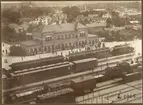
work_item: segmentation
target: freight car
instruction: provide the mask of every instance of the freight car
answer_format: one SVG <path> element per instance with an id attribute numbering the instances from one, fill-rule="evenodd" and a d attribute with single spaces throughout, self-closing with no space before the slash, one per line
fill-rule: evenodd
<path id="1" fill-rule="evenodd" d="M 29 100 L 35 98 L 36 95 L 41 94 L 42 94 L 43 91 L 44 93 L 44 87 L 42 86 L 38 87 L 36 87 L 28 89 L 22 91 L 18 91 L 14 93 L 10 94 L 7 94 L 5 97 L 5 102 L 8 103 L 15 103 L 20 102 L 25 100 Z"/>
<path id="2" fill-rule="evenodd" d="M 140 72 L 131 72 L 133 73 L 125 74 L 123 76 L 123 80 L 126 82 L 137 80 L 141 79 L 142 77 L 142 73 Z"/>
<path id="3" fill-rule="evenodd" d="M 74 79 L 71 80 L 71 88 L 75 91 L 75 95 L 78 96 L 86 94 L 93 91 L 93 90 L 96 86 L 96 78 L 95 78 L 92 76 L 84 76 Z"/>
<path id="4" fill-rule="evenodd" d="M 64 61 L 64 57 L 62 56 L 53 56 L 55 57 L 50 57 L 44 58 L 33 60 L 21 62 L 11 64 L 10 66 L 12 69 L 12 71 L 15 71 L 24 69 L 36 67 L 41 66 L 52 64 L 59 63 L 59 62 L 63 62 Z"/>
<path id="5" fill-rule="evenodd" d="M 69 54 L 68 59 L 70 61 L 81 60 L 79 59 L 93 58 L 94 57 L 99 59 L 102 58 L 108 57 L 111 56 L 110 51 L 110 49 L 106 47 L 107 48 L 102 48 L 94 50 L 79 52 L 71 54 Z"/>
<path id="6" fill-rule="evenodd" d="M 74 90 L 70 88 L 62 88 L 64 89 L 55 90 L 57 91 L 48 92 L 44 94 L 38 95 L 37 98 L 37 103 L 73 103 L 75 99 L 75 97 L 73 97 L 74 95 L 73 96 Z"/>
<path id="7" fill-rule="evenodd" d="M 73 72 L 81 72 L 89 70 L 92 70 L 98 66 L 98 60 L 95 58 L 90 58 L 86 59 L 78 60 L 71 62 L 74 64 L 73 68 Z"/>
<path id="8" fill-rule="evenodd" d="M 133 53 L 134 52 L 134 48 L 129 46 L 128 44 L 123 44 L 125 45 L 118 45 L 114 47 L 113 48 L 111 52 L 112 55 L 115 56 L 129 53 Z"/>
<path id="9" fill-rule="evenodd" d="M 34 69 L 30 71 L 20 72 L 16 73 L 18 72 L 16 71 L 12 73 L 10 73 L 11 77 L 12 79 L 13 77 L 13 82 L 16 82 L 17 80 L 17 84 L 22 85 L 24 85 L 30 83 L 41 81 L 49 79 L 58 77 L 66 75 L 69 75 L 71 73 L 72 69 L 73 63 L 67 62 L 63 62 L 61 63 L 53 64 L 49 65 L 45 68 L 34 70 L 36 69 Z"/>
<path id="10" fill-rule="evenodd" d="M 89 59 L 85 59 L 71 62 L 65 62 L 53 64 L 45 66 L 28 69 L 26 69 L 19 71 L 15 71 L 11 73 L 9 77 L 13 79 L 12 80 L 11 82 L 13 83 L 11 87 L 14 87 L 16 85 L 23 85 L 31 83 L 45 80 L 54 78 L 62 76 L 72 74 L 70 73 L 82 72 L 86 70 L 92 70 L 96 67 L 98 66 L 98 60 L 95 58 L 87 58 Z"/>

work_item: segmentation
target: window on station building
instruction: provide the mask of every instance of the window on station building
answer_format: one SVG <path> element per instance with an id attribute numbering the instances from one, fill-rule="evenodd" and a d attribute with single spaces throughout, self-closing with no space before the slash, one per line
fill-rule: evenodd
<path id="1" fill-rule="evenodd" d="M 67 35 L 65 35 L 65 39 L 67 39 Z"/>
<path id="2" fill-rule="evenodd" d="M 30 52 L 33 52 L 33 49 L 31 47 Z"/>
<path id="3" fill-rule="evenodd" d="M 72 38 L 71 37 L 69 33 L 68 38 Z"/>
<path id="4" fill-rule="evenodd" d="M 94 40 L 92 40 L 92 44 L 94 44 Z"/>
<path id="5" fill-rule="evenodd" d="M 60 49 L 60 45 L 61 44 L 57 45 L 57 48 Z"/>
<path id="6" fill-rule="evenodd" d="M 43 49 L 39 48 L 39 52 L 40 51 Z"/>
<path id="7" fill-rule="evenodd" d="M 83 31 L 81 32 L 80 33 L 80 37 L 81 37 L 85 36 L 85 32 Z"/>
<path id="8" fill-rule="evenodd" d="M 91 44 L 91 40 L 89 40 L 89 44 Z"/>
<path id="9" fill-rule="evenodd" d="M 47 36 L 45 39 L 45 41 L 52 41 L 52 37 L 51 36 Z"/>
<path id="10" fill-rule="evenodd" d="M 72 34 L 72 38 L 76 37 L 74 36 L 76 35 Z"/>
<path id="11" fill-rule="evenodd" d="M 76 42 L 76 46 L 78 46 L 78 42 Z"/>
<path id="12" fill-rule="evenodd" d="M 64 35 L 61 35 L 61 39 L 63 40 L 64 39 Z"/>
<path id="13" fill-rule="evenodd" d="M 44 50 L 45 51 L 47 51 L 47 47 L 45 45 Z"/>
<path id="14" fill-rule="evenodd" d="M 95 39 L 95 43 L 99 42 L 97 40 L 97 39 Z"/>
<path id="15" fill-rule="evenodd" d="M 60 36 L 59 35 L 57 39 L 60 40 Z"/>
<path id="16" fill-rule="evenodd" d="M 48 51 L 50 52 L 51 51 L 51 47 L 49 45 L 48 47 Z"/>
<path id="17" fill-rule="evenodd" d="M 45 38 L 46 43 L 48 40 L 48 38 Z"/>

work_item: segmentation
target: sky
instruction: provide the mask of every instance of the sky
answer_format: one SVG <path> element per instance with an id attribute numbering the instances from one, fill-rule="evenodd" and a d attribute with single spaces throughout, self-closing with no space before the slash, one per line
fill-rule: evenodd
<path id="1" fill-rule="evenodd" d="M 88 4 L 104 3 L 112 3 L 127 2 L 134 2 L 132 1 L 31 1 L 31 4 L 32 3 L 37 6 L 53 6 L 57 5 L 55 6 L 59 5 L 57 6 L 68 5 L 78 5 L 87 3 Z M 9 6 L 7 7 L 12 6 L 16 6 L 20 3 L 25 3 L 28 4 L 26 3 L 30 4 L 30 2 L 30 1 L 4 1 L 6 2 L 2 1 L 1 3 L 2 7 Z"/>
<path id="2" fill-rule="evenodd" d="M 39 4 L 37 3 L 44 4 L 45 3 L 49 5 L 54 4 L 60 4 L 58 5 L 67 4 L 79 4 L 90 3 L 94 4 L 92 3 L 110 3 L 115 2 L 113 3 L 124 2 L 134 2 L 132 1 L 116 1 L 118 0 L 112 1 L 78 1 L 74 0 L 76 1 L 32 1 L 31 2 L 31 3 L 35 3 Z M 23 3 L 21 2 L 26 3 L 30 2 L 30 1 L 1 1 L 1 3 Z M 136 1 L 137 0 L 135 0 L 135 1 Z"/>

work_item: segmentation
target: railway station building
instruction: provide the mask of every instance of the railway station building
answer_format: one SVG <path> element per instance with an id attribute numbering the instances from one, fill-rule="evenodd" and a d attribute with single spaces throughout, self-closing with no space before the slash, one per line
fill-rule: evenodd
<path id="1" fill-rule="evenodd" d="M 59 24 L 59 23 L 52 25 L 40 25 L 35 28 L 34 29 L 31 33 L 28 33 L 26 34 L 29 39 L 29 40 L 22 42 L 21 43 L 21 47 L 22 47 L 31 55 L 39 53 L 54 52 L 62 50 L 72 49 L 77 48 L 81 48 L 87 46 L 91 46 L 95 45 L 99 43 L 99 40 L 97 36 L 96 35 L 88 34 L 88 32 L 87 27 L 77 22 L 73 23 L 65 23 Z"/>

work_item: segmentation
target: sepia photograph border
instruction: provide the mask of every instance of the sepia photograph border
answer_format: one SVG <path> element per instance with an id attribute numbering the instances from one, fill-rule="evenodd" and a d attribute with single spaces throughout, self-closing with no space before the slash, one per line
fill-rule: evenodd
<path id="1" fill-rule="evenodd" d="M 112 1 L 110 2 L 115 1 L 141 1 L 143 5 L 143 1 L 141 0 L 41 0 L 43 1 L 37 0 L 1 0 L 1 2 L 5 1 L 3 2 L 11 1 L 9 2 L 20 1 L 41 1 L 39 2 L 46 1 L 50 1 L 54 2 L 59 1 L 57 2 L 62 1 L 107 1 L 105 2 Z M 1 75 L 0 84 L 0 102 L 2 105 L 2 97 L 3 99 L 2 94 L 2 72 L 1 71 L 3 70 L 0 71 Z M 50 105 L 54 105 L 51 103 L 46 103 L 42 104 L 36 104 L 39 105 L 48 105 L 46 104 Z M 142 105 L 142 103 L 130 103 L 133 105 Z M 60 105 L 67 104 L 67 103 L 56 103 L 58 104 L 53 103 L 56 105 Z M 129 103 L 121 104 L 123 103 L 119 104 L 120 105 L 131 105 Z M 77 105 L 74 103 L 68 103 L 70 105 Z M 141 4 L 142 8 L 142 16 L 143 14 L 143 7 Z M 2 43 L 2 34 L 0 39 L 1 41 Z M 92 105 L 99 105 L 101 104 L 97 104 L 95 103 Z M 1 65 L 1 70 L 2 68 L 2 63 L 1 63 L 0 67 Z M 1 61 L 2 61 L 2 57 L 1 56 Z M 1 48 L 1 52 L 2 54 L 2 50 Z M 142 101 L 143 103 L 143 99 L 142 97 Z M 102 105 L 107 105 L 105 104 L 104 104 Z M 143 46 L 143 41 L 142 44 Z M 14 105 L 16 105 L 15 103 Z M 29 105 L 28 103 L 27 105 Z M 143 20 L 143 17 L 142 18 Z M 2 48 L 2 45 L 1 46 Z M 143 92 L 142 93 L 143 95 Z"/>

